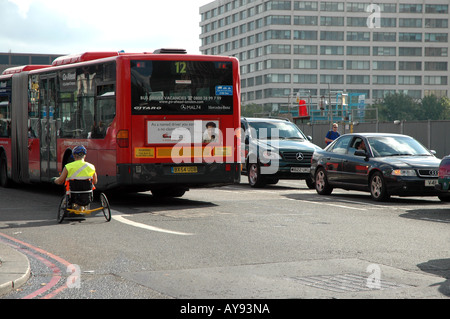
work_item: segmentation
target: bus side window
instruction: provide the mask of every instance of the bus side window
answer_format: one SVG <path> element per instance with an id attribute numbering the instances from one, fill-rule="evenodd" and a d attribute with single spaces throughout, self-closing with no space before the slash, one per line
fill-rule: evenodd
<path id="1" fill-rule="evenodd" d="M 97 104 L 94 123 L 91 133 L 91 138 L 105 138 L 107 129 L 109 127 L 114 119 L 115 115 L 115 98 L 105 98 L 103 99 L 98 99 Z"/>

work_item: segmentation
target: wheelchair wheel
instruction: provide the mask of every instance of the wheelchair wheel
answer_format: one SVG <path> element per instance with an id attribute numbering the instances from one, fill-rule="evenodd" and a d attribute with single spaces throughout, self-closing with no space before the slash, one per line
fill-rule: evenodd
<path id="1" fill-rule="evenodd" d="M 100 200 L 102 208 L 103 213 L 105 218 L 108 222 L 111 220 L 111 215 L 110 206 L 107 198 L 105 194 L 103 193 L 101 193 L 100 196 Z"/>
<path id="2" fill-rule="evenodd" d="M 64 195 L 60 202 L 60 204 L 58 208 L 57 221 L 59 223 L 61 223 L 66 215 L 67 210 L 66 210 L 68 207 L 69 196 L 68 195 Z"/>

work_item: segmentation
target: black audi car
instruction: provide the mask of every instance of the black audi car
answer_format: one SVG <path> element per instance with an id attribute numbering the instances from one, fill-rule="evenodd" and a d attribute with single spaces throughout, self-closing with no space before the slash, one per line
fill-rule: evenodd
<path id="1" fill-rule="evenodd" d="M 406 196 L 437 196 L 443 200 L 442 194 L 434 188 L 438 181 L 438 173 L 440 161 L 433 153 L 412 137 L 398 134 L 374 133 L 343 134 L 323 150 L 316 150 L 311 161 L 311 174 L 314 179 L 317 193 L 323 195 L 331 194 L 334 187 L 349 190 L 369 191 L 373 199 L 377 201 L 387 200 L 391 195 Z"/>

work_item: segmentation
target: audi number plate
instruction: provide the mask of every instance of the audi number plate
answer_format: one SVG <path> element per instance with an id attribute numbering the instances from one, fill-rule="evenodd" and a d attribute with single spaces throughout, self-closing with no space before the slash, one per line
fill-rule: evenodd
<path id="1" fill-rule="evenodd" d="M 432 179 L 434 180 L 425 180 L 425 186 L 435 187 L 433 186 L 438 184 L 438 180 L 436 179 Z"/>

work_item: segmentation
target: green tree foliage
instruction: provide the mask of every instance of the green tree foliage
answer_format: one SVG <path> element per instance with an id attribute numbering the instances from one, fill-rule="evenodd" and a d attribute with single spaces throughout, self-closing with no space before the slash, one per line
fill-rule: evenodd
<path id="1" fill-rule="evenodd" d="M 271 107 L 257 104 L 248 104 L 246 105 L 242 105 L 241 108 L 241 116 L 246 117 L 254 117 L 255 115 L 264 114 L 269 114 L 273 113 Z"/>
<path id="2" fill-rule="evenodd" d="M 421 101 L 417 101 L 410 97 L 402 93 L 396 93 L 385 96 L 385 98 L 374 105 L 379 111 L 379 120 L 384 121 L 407 120 L 407 121 L 422 120 L 439 120 L 450 119 L 450 101 L 448 97 L 439 98 L 433 95 L 424 97 Z"/>

